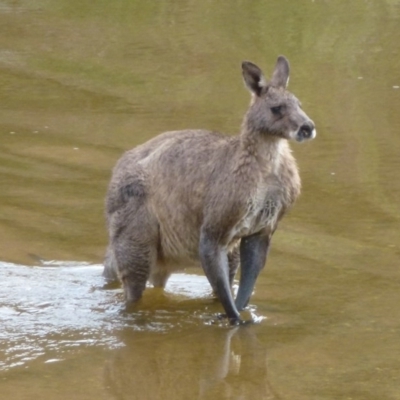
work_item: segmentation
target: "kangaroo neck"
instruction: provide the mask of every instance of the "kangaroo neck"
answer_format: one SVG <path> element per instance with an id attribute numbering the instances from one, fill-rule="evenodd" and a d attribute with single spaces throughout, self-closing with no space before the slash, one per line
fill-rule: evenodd
<path id="1" fill-rule="evenodd" d="M 271 166 L 280 161 L 283 147 L 287 146 L 287 140 L 262 131 L 262 133 L 248 129 L 245 124 L 240 135 L 240 150 L 243 156 L 243 157 L 253 159 L 257 163 Z"/>

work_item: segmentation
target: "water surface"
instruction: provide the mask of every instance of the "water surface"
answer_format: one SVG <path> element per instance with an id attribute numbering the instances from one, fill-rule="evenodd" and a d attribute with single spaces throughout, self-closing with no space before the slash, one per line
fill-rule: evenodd
<path id="1" fill-rule="evenodd" d="M 5 399 L 240 399 L 400 399 L 400 274 L 399 270 L 400 124 L 400 4 L 399 0 L 338 2 L 299 0 L 295 8 L 290 0 L 218 2 L 185 0 L 160 2 L 48 0 L 4 0 L 0 2 L 0 321 L 0 392 Z M 215 318 L 222 307 L 213 299 L 206 279 L 196 270 L 174 275 L 164 293 L 150 288 L 133 314 L 125 311 L 120 287 L 107 287 L 101 276 L 101 264 L 106 244 L 103 201 L 111 169 L 122 152 L 168 129 L 204 128 L 236 134 L 250 98 L 241 81 L 240 62 L 247 59 L 260 65 L 268 77 L 278 54 L 286 54 L 292 65 L 290 89 L 299 97 L 307 114 L 315 121 L 319 134 L 314 142 L 293 146 L 303 181 L 303 195 L 275 234 L 268 264 L 259 279 L 248 313 L 260 321 L 248 327 L 230 328 Z"/>

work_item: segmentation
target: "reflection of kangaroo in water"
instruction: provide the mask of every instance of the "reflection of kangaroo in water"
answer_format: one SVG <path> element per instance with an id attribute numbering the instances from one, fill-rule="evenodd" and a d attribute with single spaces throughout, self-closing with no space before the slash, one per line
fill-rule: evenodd
<path id="1" fill-rule="evenodd" d="M 177 400 L 198 399 L 227 399 L 231 400 L 240 399 L 275 400 L 281 398 L 274 393 L 267 379 L 267 353 L 265 347 L 258 339 L 252 325 L 228 330 L 219 328 L 215 329 L 205 328 L 193 334 L 188 332 L 165 334 L 146 332 L 130 332 L 123 339 L 126 346 L 116 351 L 114 357 L 107 363 L 105 371 L 106 385 L 115 399 L 122 400 L 148 400 L 171 399 Z"/>
<path id="2" fill-rule="evenodd" d="M 268 83 L 261 70 L 249 61 L 242 64 L 244 81 L 253 98 L 244 119 L 240 136 L 230 137 L 204 130 L 189 130 L 164 133 L 129 151 L 121 158 L 114 169 L 108 192 L 106 209 L 110 241 L 105 261 L 104 276 L 113 279 L 119 277 L 123 284 L 126 300 L 133 303 L 141 298 L 147 280 L 163 288 L 172 271 L 200 262 L 211 285 L 222 304 L 231 323 L 239 321 L 239 312 L 247 305 L 259 273 L 264 266 L 271 238 L 286 210 L 293 204 L 300 192 L 300 181 L 296 164 L 289 147 L 288 140 L 304 141 L 315 137 L 314 124 L 302 109 L 296 97 L 286 90 L 289 77 L 289 64 L 285 57 L 279 57 L 271 79 Z M 241 269 L 240 286 L 234 302 L 230 288 L 240 260 Z"/>

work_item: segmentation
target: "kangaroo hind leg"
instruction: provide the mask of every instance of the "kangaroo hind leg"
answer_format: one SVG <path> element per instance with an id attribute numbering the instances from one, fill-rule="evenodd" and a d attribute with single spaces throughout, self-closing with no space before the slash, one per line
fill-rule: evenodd
<path id="1" fill-rule="evenodd" d="M 240 264 L 240 256 L 239 247 L 235 247 L 230 253 L 228 253 L 229 276 L 229 283 L 231 288 L 232 288 L 235 276 Z"/>
<path id="2" fill-rule="evenodd" d="M 155 265 L 155 266 L 151 271 L 149 280 L 154 287 L 160 288 L 164 288 L 167 282 L 167 281 L 171 274 L 169 270 L 165 267 L 161 265 Z"/>
<path id="3" fill-rule="evenodd" d="M 128 220 L 124 220 L 123 229 L 117 230 L 112 242 L 113 249 L 117 264 L 119 276 L 122 282 L 127 303 L 133 303 L 137 301 L 141 298 L 151 271 L 154 269 L 157 257 L 157 227 L 155 222 L 144 206 L 138 208 L 134 214 L 129 215 Z"/>

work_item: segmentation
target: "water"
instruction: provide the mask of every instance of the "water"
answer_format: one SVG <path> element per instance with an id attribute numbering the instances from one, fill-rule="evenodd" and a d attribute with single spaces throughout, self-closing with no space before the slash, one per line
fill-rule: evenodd
<path id="1" fill-rule="evenodd" d="M 400 399 L 399 223 L 400 75 L 400 4 L 399 0 L 338 2 L 316 1 L 260 1 L 204 2 L 188 1 L 142 2 L 138 1 L 0 1 L 0 226 L 0 391 L 2 399 L 189 399 L 390 399 Z M 246 58 L 260 65 L 268 77 L 278 54 L 287 55 L 292 67 L 290 86 L 316 124 L 319 136 L 312 143 L 292 146 L 301 170 L 304 192 L 292 212 L 284 218 L 275 236 L 267 266 L 258 281 L 249 312 L 259 322 L 248 327 L 229 328 L 215 317 L 222 308 L 212 297 L 208 282 L 195 270 L 173 276 L 165 293 L 149 288 L 134 313 L 124 311 L 121 288 L 106 286 L 101 276 L 101 264 L 106 244 L 103 201 L 112 166 L 124 151 L 167 129 L 204 128 L 236 134 L 249 99 L 241 81 L 240 62 Z"/>

